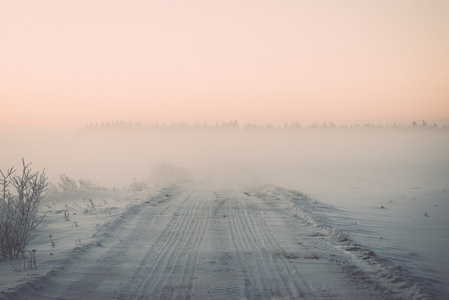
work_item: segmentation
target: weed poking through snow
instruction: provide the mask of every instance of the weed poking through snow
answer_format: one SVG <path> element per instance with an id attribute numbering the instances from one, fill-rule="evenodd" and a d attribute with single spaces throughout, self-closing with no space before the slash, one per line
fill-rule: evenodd
<path id="1" fill-rule="evenodd" d="M 37 271 L 36 259 L 35 254 L 36 256 L 36 251 L 38 250 L 34 249 L 32 250 L 28 250 L 28 251 L 30 255 L 29 264 L 29 268 L 30 270 L 33 269 L 33 265 L 35 270 L 36 269 Z"/>
<path id="2" fill-rule="evenodd" d="M 17 271 L 33 270 L 33 269 L 37 270 L 36 254 L 37 250 L 35 249 L 31 249 L 33 250 L 28 250 L 29 256 L 28 263 L 24 260 L 23 259 L 17 260 L 10 259 L 10 263 L 14 270 Z"/>
<path id="3" fill-rule="evenodd" d="M 55 247 L 55 243 L 52 238 L 52 235 L 49 235 L 50 240 L 52 248 L 53 247 Z"/>

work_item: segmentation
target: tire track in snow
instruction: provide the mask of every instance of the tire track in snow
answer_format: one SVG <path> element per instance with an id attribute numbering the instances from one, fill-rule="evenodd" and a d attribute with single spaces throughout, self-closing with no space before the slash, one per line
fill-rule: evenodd
<path id="1" fill-rule="evenodd" d="M 235 190 L 223 191 L 208 190 L 192 191 L 189 187 L 168 202 L 159 202 L 155 205 L 145 205 L 134 208 L 125 216 L 124 228 L 112 232 L 116 236 L 126 233 L 123 243 L 104 242 L 105 247 L 96 247 L 82 256 L 90 261 L 79 266 L 71 263 L 63 273 L 72 273 L 69 267 L 75 269 L 76 276 L 67 276 L 65 280 L 53 280 L 47 285 L 45 297 L 33 297 L 33 299 L 212 299 L 252 299 L 367 298 L 353 295 L 368 296 L 365 292 L 353 293 L 351 285 L 339 279 L 333 280 L 332 267 L 326 259 L 312 260 L 306 256 L 311 249 L 310 243 L 303 241 L 304 235 L 298 238 L 298 226 L 292 226 L 292 218 L 285 203 L 270 202 L 263 196 L 255 196 Z"/>
<path id="2" fill-rule="evenodd" d="M 286 299 L 305 298 L 307 294 L 313 294 L 314 291 L 302 277 L 299 271 L 294 264 L 292 264 L 286 256 L 284 251 L 266 222 L 260 210 L 260 203 L 256 203 L 253 197 L 230 201 L 229 210 L 229 226 L 232 236 L 232 240 L 239 256 L 239 260 L 244 268 L 245 278 L 245 296 L 249 299 L 263 299 L 282 298 Z"/>
<path id="3" fill-rule="evenodd" d="M 244 281 L 243 270 L 240 262 L 237 258 L 236 251 L 232 241 L 227 219 L 229 218 L 228 203 L 229 199 L 220 195 L 221 194 L 216 192 L 209 195 L 213 208 L 205 238 L 203 245 L 199 250 L 201 254 L 199 258 L 195 274 L 196 278 L 192 292 L 193 299 L 206 299 L 210 300 L 215 299 L 244 299 Z"/>
<path id="4" fill-rule="evenodd" d="M 59 296 L 55 295 L 55 299 L 63 300 L 74 299 L 110 299 L 114 296 L 114 292 L 111 286 L 102 286 L 102 281 L 105 279 L 110 282 L 115 280 L 118 286 L 125 273 L 122 264 L 129 262 L 129 254 L 135 252 L 136 244 L 141 245 L 142 241 L 148 240 L 150 231 L 146 230 L 134 230 L 137 228 L 154 227 L 162 215 L 169 210 L 172 205 L 165 197 L 156 204 L 151 205 L 143 204 L 138 207 L 130 209 L 127 215 L 122 216 L 121 219 L 131 219 L 138 214 L 136 219 L 128 223 L 126 222 L 122 225 L 131 229 L 130 233 L 122 238 L 120 238 L 121 242 L 117 242 L 110 248 L 97 258 L 84 257 L 83 259 L 92 262 L 87 269 L 83 269 L 79 270 L 76 268 L 71 272 L 78 273 L 78 279 L 66 287 Z"/>
<path id="5" fill-rule="evenodd" d="M 193 287 L 194 275 L 200 249 L 207 231 L 212 209 L 208 200 L 203 193 L 194 192 L 187 197 L 184 202 L 186 206 L 181 205 L 163 231 L 157 240 L 152 246 L 140 263 L 140 267 L 137 270 L 129 283 L 120 291 L 120 299 L 148 299 L 151 295 L 151 299 L 187 299 L 191 298 L 191 291 Z"/>

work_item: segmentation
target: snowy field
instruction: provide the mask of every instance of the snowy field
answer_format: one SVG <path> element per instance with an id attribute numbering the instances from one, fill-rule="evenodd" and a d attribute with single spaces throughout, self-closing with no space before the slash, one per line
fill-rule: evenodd
<path id="1" fill-rule="evenodd" d="M 449 295 L 449 262 L 447 255 L 449 236 L 449 137 L 447 130 L 401 130 L 397 131 L 357 130 L 356 131 L 274 132 L 183 133 L 108 135 L 24 136 L 6 135 L 0 166 L 3 171 L 13 164 L 20 167 L 20 157 L 32 162 L 34 170 L 46 169 L 51 181 L 57 183 L 61 173 L 79 179 L 88 178 L 107 190 L 53 192 L 44 199 L 41 207 L 48 214 L 34 232 L 28 249 L 36 249 L 37 270 L 20 267 L 29 260 L 0 261 L 0 298 L 13 299 L 261 299 L 389 299 L 447 299 Z M 152 164 L 165 159 L 179 163 L 193 172 L 194 180 L 189 184 L 163 185 L 149 175 Z M 149 189 L 139 192 L 128 190 L 133 178 L 148 181 Z"/>

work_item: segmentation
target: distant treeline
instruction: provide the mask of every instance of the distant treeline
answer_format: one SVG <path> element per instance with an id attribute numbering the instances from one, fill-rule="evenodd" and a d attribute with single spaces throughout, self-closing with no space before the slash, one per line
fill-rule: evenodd
<path id="1" fill-rule="evenodd" d="M 83 131 L 88 132 L 154 132 L 177 131 L 214 131 L 218 130 L 223 131 L 291 131 L 314 130 L 343 130 L 366 129 L 378 129 L 382 130 L 389 129 L 449 129 L 449 125 L 439 126 L 435 123 L 429 125 L 425 120 L 419 123 L 415 122 L 407 124 L 396 123 L 376 124 L 372 123 L 358 124 L 336 124 L 332 122 L 326 123 L 314 123 L 304 126 L 298 122 L 294 122 L 286 123 L 282 126 L 275 126 L 271 124 L 262 125 L 260 124 L 248 123 L 242 126 L 237 121 L 233 121 L 220 123 L 210 124 L 206 122 L 189 124 L 185 123 L 146 123 L 138 121 L 134 122 L 128 121 L 112 121 L 114 122 L 96 123 L 91 123 L 85 127 Z"/>

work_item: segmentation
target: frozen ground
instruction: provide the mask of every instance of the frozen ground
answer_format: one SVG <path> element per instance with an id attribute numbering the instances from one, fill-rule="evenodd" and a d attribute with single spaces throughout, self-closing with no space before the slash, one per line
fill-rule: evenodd
<path id="1" fill-rule="evenodd" d="M 332 207 L 312 200 L 300 193 L 272 185 L 255 187 L 236 185 L 224 189 L 210 184 L 205 187 L 204 181 L 199 184 L 158 188 L 142 193 L 107 191 L 83 192 L 64 192 L 51 195 L 45 201 L 48 211 L 46 219 L 36 232 L 29 247 L 37 250 L 38 270 L 14 271 L 9 261 L 0 262 L 0 271 L 2 276 L 0 297 L 8 299 L 208 299 L 328 299 L 375 299 L 392 297 L 411 298 L 432 298 L 444 296 L 410 275 L 407 271 L 348 237 L 331 223 L 325 215 L 340 212 Z M 70 212 L 69 221 L 64 216 L 64 211 Z M 51 246 L 49 234 L 56 245 Z"/>
<path id="2" fill-rule="evenodd" d="M 40 139 L 11 136 L 2 151 L 1 170 L 6 169 L 23 157 L 34 162 L 33 169 L 45 167 L 53 182 L 61 172 L 77 178 L 88 178 L 111 190 L 67 192 L 49 195 L 44 201 L 44 209 L 50 212 L 37 230 L 28 248 L 37 250 L 37 270 L 15 271 L 9 261 L 0 261 L 0 298 L 45 299 L 121 299 L 148 298 L 241 299 L 297 298 L 376 299 L 392 298 L 413 299 L 449 299 L 449 264 L 447 253 L 449 237 L 449 136 L 446 131 L 363 132 L 269 133 L 176 134 L 152 135 L 63 136 L 40 143 L 33 150 L 25 146 Z M 145 192 L 135 193 L 110 187 L 126 187 L 135 175 L 139 180 L 148 175 L 151 164 L 164 158 L 183 163 L 193 171 L 196 181 L 190 185 L 153 188 Z M 70 211 L 69 222 L 64 219 L 64 210 Z M 50 243 L 50 233 L 56 244 L 53 248 Z"/>

